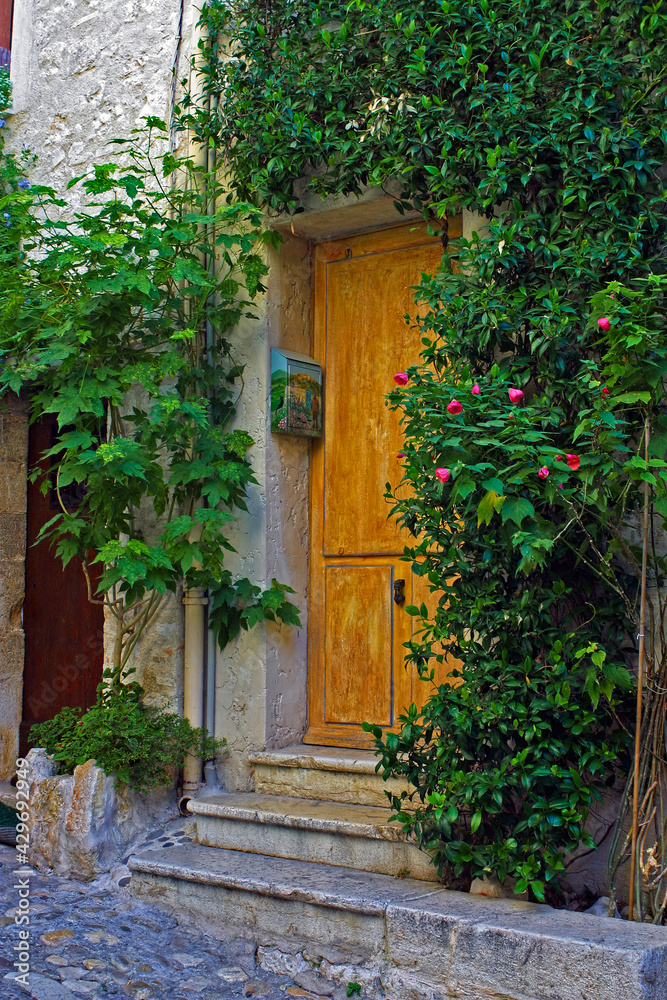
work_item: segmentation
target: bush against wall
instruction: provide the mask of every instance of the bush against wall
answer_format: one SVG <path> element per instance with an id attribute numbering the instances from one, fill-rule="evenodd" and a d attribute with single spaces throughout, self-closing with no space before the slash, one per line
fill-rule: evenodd
<path id="1" fill-rule="evenodd" d="M 297 179 L 321 195 L 359 193 L 365 184 L 393 191 L 398 212 L 417 207 L 443 236 L 443 271 L 421 282 L 424 365 L 411 369 L 407 392 L 393 401 L 403 409 L 408 442 L 405 474 L 415 496 L 394 511 L 417 535 L 406 555 L 443 595 L 435 625 L 417 608 L 424 629 L 407 654 L 423 673 L 451 636 L 464 662 L 461 687 L 440 689 L 421 710 L 413 706 L 399 734 L 378 737 L 386 772 L 402 770 L 431 801 L 411 827 L 446 862 L 470 876 L 490 869 L 515 875 L 538 896 L 559 877 L 564 852 L 579 844 L 590 801 L 626 767 L 637 597 L 635 572 L 622 533 L 604 534 L 630 514 L 647 470 L 641 467 L 641 403 L 604 396 L 603 348 L 591 323 L 591 294 L 615 281 L 632 292 L 664 264 L 667 141 L 667 16 L 659 3 L 564 0 L 487 0 L 308 2 L 213 3 L 202 11 L 209 38 L 203 45 L 205 89 L 214 99 L 208 112 L 185 102 L 183 120 L 226 157 L 233 195 L 274 211 L 298 211 Z M 445 213 L 465 209 L 482 217 L 470 239 L 449 243 Z M 658 411 L 652 459 L 661 463 L 666 448 Z M 614 441 L 640 464 L 620 468 Z M 464 393 L 462 417 L 445 408 Z M 523 392 L 524 406 L 509 402 L 508 388 Z M 607 474 L 628 489 L 606 488 Z M 610 507 L 601 518 L 595 510 L 599 498 Z M 583 414 L 598 424 L 579 428 Z"/>
<path id="2" fill-rule="evenodd" d="M 182 767 L 188 754 L 209 759 L 222 749 L 227 741 L 214 739 L 203 729 L 192 726 L 188 719 L 143 703 L 143 688 L 126 677 L 124 683 L 99 685 L 97 703 L 85 712 L 78 708 L 65 707 L 54 719 L 32 726 L 30 736 L 32 744 L 43 748 L 53 757 L 62 773 L 73 773 L 75 768 L 91 759 L 110 776 L 143 792 L 152 787 L 172 784 L 175 769 Z"/>

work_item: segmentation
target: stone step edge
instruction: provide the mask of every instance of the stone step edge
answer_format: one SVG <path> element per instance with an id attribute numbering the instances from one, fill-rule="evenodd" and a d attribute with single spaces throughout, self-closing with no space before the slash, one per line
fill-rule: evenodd
<path id="1" fill-rule="evenodd" d="M 269 751 L 253 751 L 248 754 L 248 760 L 253 765 L 259 765 L 329 771 L 346 773 L 365 774 L 378 777 L 379 782 L 383 780 L 381 774 L 376 771 L 377 757 L 370 751 L 347 751 L 343 748 L 334 755 L 317 752 L 317 748 L 295 747 Z"/>
<path id="2" fill-rule="evenodd" d="M 393 842 L 408 842 L 408 838 L 398 822 L 374 824 L 346 818 L 327 818 L 312 816 L 306 816 L 258 807 L 236 805 L 195 798 L 190 800 L 187 806 L 188 810 L 196 816 L 248 822 L 323 833 L 327 833 Z M 350 810 L 355 809 L 364 812 L 371 808 L 379 808 L 345 803 L 331 802 L 337 808 Z M 324 800 L 300 800 L 294 797 L 294 802 L 305 801 L 320 802 Z M 388 816 L 391 810 L 387 809 Z M 415 843 L 415 849 L 419 849 Z"/>
<path id="3" fill-rule="evenodd" d="M 133 872 L 173 878 L 178 880 L 210 885 L 251 893 L 318 905 L 326 908 L 353 912 L 371 916 L 382 916 L 385 911 L 385 903 L 371 901 L 338 895 L 333 898 L 330 893 L 312 888 L 298 887 L 291 883 L 269 880 L 250 875 L 243 876 L 173 863 L 145 856 L 131 855 L 127 862 L 128 868 Z M 260 858 L 278 870 L 280 860 L 289 860 L 291 865 L 302 865 L 315 875 L 320 868 L 330 877 L 332 866 L 311 862 L 301 862 L 290 859 L 277 859 L 272 856 L 252 854 L 252 858 Z M 224 854 L 235 854 L 240 853 L 220 848 L 204 848 Z"/>
<path id="4" fill-rule="evenodd" d="M 524 939 L 551 939 L 605 952 L 654 953 L 667 969 L 667 928 L 552 908 L 547 905 L 508 899 L 487 899 L 418 880 L 336 868 L 335 889 L 316 889 L 318 879 L 331 884 L 332 866 L 316 862 L 306 862 L 258 854 L 250 855 L 232 850 L 194 845 L 187 848 L 172 848 L 131 856 L 126 863 L 132 872 L 142 873 L 318 905 L 326 908 L 382 917 L 390 912 L 429 916 L 448 925 L 454 923 L 494 934 L 518 934 Z M 244 873 L 218 870 L 225 861 L 233 868 L 240 864 Z M 188 863 L 168 860 L 168 856 L 181 855 L 187 851 Z M 249 857 L 257 874 L 247 874 Z M 270 872 L 270 877 L 262 877 L 261 869 Z M 210 860 L 212 868 L 202 863 Z"/>

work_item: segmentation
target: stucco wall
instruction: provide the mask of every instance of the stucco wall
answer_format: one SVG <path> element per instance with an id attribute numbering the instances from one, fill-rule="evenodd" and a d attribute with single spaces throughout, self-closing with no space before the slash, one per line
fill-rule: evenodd
<path id="1" fill-rule="evenodd" d="M 247 788 L 250 775 L 246 755 L 249 750 L 281 746 L 301 740 L 306 724 L 306 632 L 308 549 L 308 467 L 309 447 L 308 440 L 269 434 L 268 425 L 270 346 L 278 346 L 310 354 L 310 248 L 307 241 L 288 236 L 279 253 L 271 253 L 267 293 L 256 303 L 257 320 L 243 320 L 235 332 L 235 356 L 244 366 L 244 388 L 235 422 L 249 431 L 256 443 L 249 453 L 259 485 L 251 488 L 247 514 L 241 514 L 230 535 L 238 554 L 226 560 L 233 571 L 263 586 L 270 586 L 273 577 L 295 589 L 291 599 L 301 610 L 302 628 L 289 628 L 268 623 L 243 633 L 217 654 L 216 735 L 227 739 L 231 750 L 221 767 L 226 788 Z"/>

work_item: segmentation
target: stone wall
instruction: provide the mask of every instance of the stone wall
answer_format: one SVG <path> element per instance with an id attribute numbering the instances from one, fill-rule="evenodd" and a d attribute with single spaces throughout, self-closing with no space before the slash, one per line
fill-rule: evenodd
<path id="1" fill-rule="evenodd" d="M 0 692 L 0 780 L 5 780 L 13 776 L 18 752 L 18 728 L 21 720 L 22 704 L 22 684 L 24 657 L 24 636 L 22 624 L 22 608 L 24 597 L 24 565 L 26 546 L 27 457 L 28 445 L 28 422 L 27 407 L 15 396 L 7 396 L 0 405 Z"/>

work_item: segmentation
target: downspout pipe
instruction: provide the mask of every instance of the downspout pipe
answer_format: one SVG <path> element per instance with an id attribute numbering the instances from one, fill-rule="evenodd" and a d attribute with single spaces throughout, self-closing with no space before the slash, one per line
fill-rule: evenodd
<path id="1" fill-rule="evenodd" d="M 194 588 L 185 592 L 183 597 L 184 611 L 184 694 L 183 709 L 184 715 L 194 727 L 201 727 L 209 720 L 204 718 L 205 693 L 207 676 L 206 661 L 207 636 L 206 631 L 206 614 L 207 596 L 201 588 Z M 202 774 L 202 759 L 190 755 L 186 758 L 183 773 L 181 812 L 187 809 L 187 799 L 196 795 L 201 786 Z M 204 170 L 208 170 L 208 146 L 196 142 L 190 137 L 191 155 L 196 164 Z M 199 103 L 202 97 L 202 79 L 197 61 L 194 68 L 194 78 L 192 82 L 192 91 L 195 102 Z M 199 22 L 194 29 L 194 49 L 197 54 L 201 52 L 199 43 L 205 36 L 205 29 Z M 207 97 L 205 106 L 208 111 L 210 102 Z"/>

